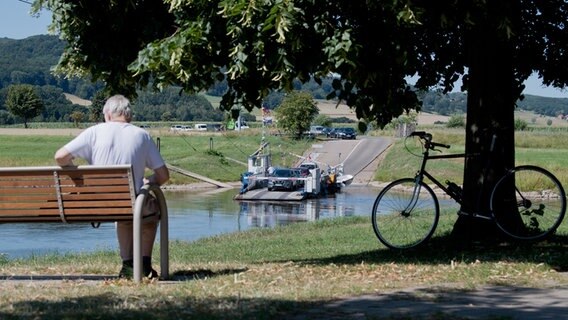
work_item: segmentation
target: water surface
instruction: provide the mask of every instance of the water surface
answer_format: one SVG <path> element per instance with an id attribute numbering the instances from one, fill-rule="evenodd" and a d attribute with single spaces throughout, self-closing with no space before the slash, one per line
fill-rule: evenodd
<path id="1" fill-rule="evenodd" d="M 205 237 L 227 233 L 243 231 L 253 228 L 266 228 L 293 223 L 312 221 L 319 219 L 358 215 L 369 216 L 376 196 L 379 190 L 372 187 L 349 186 L 340 193 L 330 197 L 306 200 L 299 202 L 261 202 L 257 201 L 241 202 L 232 199 L 239 189 L 218 189 L 183 191 L 166 191 L 165 195 L 168 203 L 170 240 L 190 241 Z M 0 224 L 0 234 L 2 234 L 2 245 L 0 253 L 10 258 L 26 257 L 54 252 L 62 253 L 71 252 L 90 252 L 100 249 L 117 250 L 114 223 L 103 223 L 96 229 L 87 224 L 37 223 L 26 223 L 24 224 Z"/>

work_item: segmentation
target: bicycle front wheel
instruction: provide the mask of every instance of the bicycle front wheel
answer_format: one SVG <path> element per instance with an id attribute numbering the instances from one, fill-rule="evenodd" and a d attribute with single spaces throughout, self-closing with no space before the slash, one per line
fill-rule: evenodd
<path id="1" fill-rule="evenodd" d="M 431 188 L 423 182 L 416 184 L 415 180 L 411 178 L 407 178 L 394 181 L 385 187 L 379 194 L 374 204 L 372 212 L 372 222 L 374 231 L 379 240 L 387 247 L 393 249 L 407 249 L 415 247 L 430 239 L 436 228 L 439 218 L 439 206 L 437 198 Z"/>
<path id="2" fill-rule="evenodd" d="M 541 167 L 526 165 L 528 166 L 520 166 L 508 171 L 506 175 L 498 181 L 493 190 L 490 202 L 492 214 L 499 229 L 512 238 L 517 240 L 534 241 L 541 240 L 554 233 L 564 218 L 566 207 L 566 199 L 565 192 L 561 184 L 553 174 Z"/>

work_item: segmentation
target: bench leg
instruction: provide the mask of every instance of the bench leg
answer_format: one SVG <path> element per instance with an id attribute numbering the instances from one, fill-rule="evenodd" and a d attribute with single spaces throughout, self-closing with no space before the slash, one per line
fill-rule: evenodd
<path id="1" fill-rule="evenodd" d="M 142 254 L 142 208 L 149 191 L 153 192 L 157 199 L 160 207 L 160 257 L 161 279 L 169 279 L 169 231 L 167 205 L 162 191 L 158 185 L 145 185 L 136 199 L 135 204 L 133 222 L 133 280 L 140 283 L 143 277 Z"/>
<path id="2" fill-rule="evenodd" d="M 152 190 L 156 197 L 158 201 L 160 208 L 160 261 L 161 279 L 169 279 L 169 236 L 168 213 L 167 206 L 165 197 L 161 189 L 157 186 L 153 186 Z"/>
<path id="3" fill-rule="evenodd" d="M 141 282 L 143 276 L 142 255 L 142 247 L 141 243 L 142 233 L 142 210 L 145 199 L 147 195 L 147 192 L 141 192 L 137 197 L 135 203 L 133 219 L 133 278 L 134 282 Z"/>

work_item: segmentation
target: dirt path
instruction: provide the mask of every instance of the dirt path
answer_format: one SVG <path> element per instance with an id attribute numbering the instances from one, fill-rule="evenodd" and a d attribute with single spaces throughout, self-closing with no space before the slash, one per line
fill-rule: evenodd
<path id="1" fill-rule="evenodd" d="M 83 129 L 72 128 L 58 129 L 33 128 L 23 129 L 25 128 L 0 128 L 0 135 L 44 135 L 67 136 L 75 136 L 79 134 Z"/>

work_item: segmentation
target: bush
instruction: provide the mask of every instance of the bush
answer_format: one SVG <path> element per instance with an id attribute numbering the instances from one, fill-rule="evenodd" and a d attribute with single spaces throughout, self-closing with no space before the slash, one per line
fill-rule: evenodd
<path id="1" fill-rule="evenodd" d="M 336 118 L 332 118 L 332 122 L 335 123 L 353 123 L 357 122 L 357 121 L 350 119 L 346 117 L 338 117 Z"/>
<path id="2" fill-rule="evenodd" d="M 332 123 L 332 119 L 328 116 L 323 114 L 319 114 L 314 120 L 312 124 L 313 125 L 318 125 L 326 127 L 331 127 Z"/>
<path id="3" fill-rule="evenodd" d="M 525 121 L 521 119 L 515 119 L 515 121 L 514 125 L 515 131 L 523 131 L 527 129 L 528 125 L 529 124 Z"/>
<path id="4" fill-rule="evenodd" d="M 465 119 L 463 115 L 452 115 L 448 120 L 447 124 L 445 125 L 449 128 L 452 128 L 465 127 Z"/>

